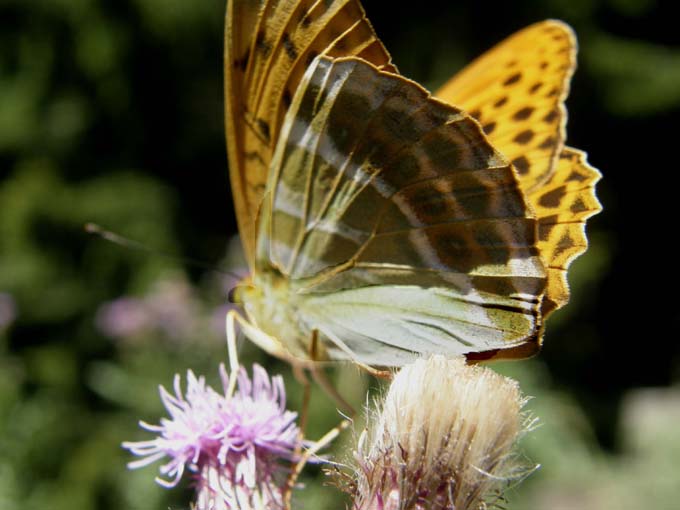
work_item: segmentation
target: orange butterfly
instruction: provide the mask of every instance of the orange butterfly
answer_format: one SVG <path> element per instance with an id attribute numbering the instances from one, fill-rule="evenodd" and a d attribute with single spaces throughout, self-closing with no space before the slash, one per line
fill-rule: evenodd
<path id="1" fill-rule="evenodd" d="M 575 64 L 576 43 L 571 29 L 561 22 L 548 21 L 532 25 L 499 44 L 453 78 L 433 95 L 398 73 L 356 0 L 301 1 L 229 0 L 225 42 L 227 140 L 231 180 L 240 234 L 252 275 L 239 289 L 248 319 L 238 317 L 248 337 L 270 352 L 295 363 L 328 359 L 350 359 L 363 365 L 398 366 L 426 353 L 465 354 L 472 358 L 519 357 L 533 354 L 539 346 L 545 318 L 568 301 L 567 266 L 588 247 L 583 224 L 601 208 L 593 191 L 600 174 L 586 163 L 584 153 L 565 146 L 565 100 Z"/>

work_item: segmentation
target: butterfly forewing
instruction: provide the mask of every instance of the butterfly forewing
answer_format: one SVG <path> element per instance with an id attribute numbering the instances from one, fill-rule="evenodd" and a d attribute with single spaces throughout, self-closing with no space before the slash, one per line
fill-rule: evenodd
<path id="1" fill-rule="evenodd" d="M 302 336 L 315 329 L 321 333 L 331 357 L 352 357 L 367 364 L 398 364 L 418 353 L 463 353 L 509 348 L 535 340 L 540 324 L 538 313 L 546 277 L 536 246 L 536 222 L 526 204 L 511 164 L 488 143 L 476 122 L 460 110 L 432 99 L 424 89 L 409 80 L 382 71 L 360 59 L 316 59 L 310 66 L 286 116 L 274 156 L 261 218 L 254 285 L 272 290 L 271 274 L 285 283 L 289 290 L 284 305 L 299 322 Z M 267 330 L 267 316 L 254 317 L 259 326 Z"/>
<path id="2" fill-rule="evenodd" d="M 283 0 L 229 0 L 225 36 L 225 81 L 227 132 L 230 172 L 239 229 L 247 258 L 252 267 L 255 245 L 257 212 L 262 199 L 273 150 L 278 139 L 281 123 L 305 70 L 313 59 L 320 54 L 335 56 L 359 56 L 386 70 L 395 70 L 386 51 L 375 35 L 358 0 L 303 0 L 295 2 Z"/>
<path id="3" fill-rule="evenodd" d="M 549 179 L 565 141 L 566 110 L 564 106 L 576 60 L 576 40 L 570 27 L 560 21 L 548 20 L 530 26 L 516 33 L 493 48 L 466 67 L 436 92 L 435 96 L 465 109 L 481 123 L 487 136 L 494 146 L 512 162 L 518 172 L 522 189 L 528 192 L 535 190 Z"/>

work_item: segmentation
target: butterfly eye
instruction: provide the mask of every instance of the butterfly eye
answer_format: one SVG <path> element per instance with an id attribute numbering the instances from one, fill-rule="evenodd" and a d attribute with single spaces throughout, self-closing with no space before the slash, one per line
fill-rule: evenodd
<path id="1" fill-rule="evenodd" d="M 241 294 L 241 290 L 240 286 L 237 285 L 229 290 L 228 293 L 228 302 L 232 304 L 242 304 Z"/>

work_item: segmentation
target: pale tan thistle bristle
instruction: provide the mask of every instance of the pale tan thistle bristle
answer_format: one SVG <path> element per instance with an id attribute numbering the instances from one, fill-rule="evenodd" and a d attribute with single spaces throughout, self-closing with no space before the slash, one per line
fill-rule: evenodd
<path id="1" fill-rule="evenodd" d="M 487 508 L 500 500 L 504 486 L 528 472 L 526 468 L 519 468 L 514 448 L 520 434 L 527 428 L 527 417 L 520 411 L 524 401 L 517 383 L 484 367 L 467 365 L 463 359 L 447 359 L 441 356 L 435 356 L 427 360 L 420 360 L 403 368 L 395 377 L 373 420 L 360 438 L 355 458 L 359 464 L 354 482 L 350 484 L 355 509 L 366 510 L 478 510 Z"/>

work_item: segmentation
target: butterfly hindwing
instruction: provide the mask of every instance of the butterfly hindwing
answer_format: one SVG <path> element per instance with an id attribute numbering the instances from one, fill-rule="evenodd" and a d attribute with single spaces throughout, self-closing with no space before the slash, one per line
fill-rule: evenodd
<path id="1" fill-rule="evenodd" d="M 248 262 L 253 264 L 258 209 L 262 200 L 272 154 L 284 116 L 307 66 L 319 54 L 334 56 L 359 56 L 386 70 L 395 70 L 385 49 L 375 35 L 358 0 L 302 0 L 294 2 L 283 0 L 230 0 L 228 4 L 225 35 L 225 101 L 230 175 L 239 229 Z"/>
<path id="2" fill-rule="evenodd" d="M 555 172 L 546 184 L 529 195 L 529 200 L 533 207 L 538 220 L 538 246 L 548 273 L 548 284 L 542 306 L 542 314 L 544 318 L 569 301 L 569 289 L 567 281 L 567 269 L 571 262 L 585 251 L 588 245 L 585 229 L 586 220 L 601 210 L 601 206 L 594 193 L 595 185 L 600 178 L 600 172 L 587 163 L 585 153 L 566 146 L 558 160 Z"/>
<path id="3" fill-rule="evenodd" d="M 272 276 L 289 289 L 282 305 L 298 317 L 301 335 L 319 330 L 332 357 L 351 357 L 369 364 L 399 364 L 418 353 L 442 352 L 452 354 L 509 348 L 535 341 L 540 325 L 539 310 L 546 277 L 536 246 L 536 221 L 528 207 L 510 163 L 488 143 L 476 122 L 460 110 L 433 99 L 415 83 L 355 58 L 332 60 L 318 57 L 310 66 L 286 116 L 274 156 L 261 218 L 254 285 L 273 289 Z"/>

